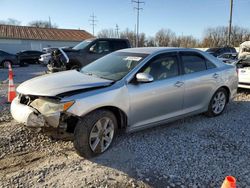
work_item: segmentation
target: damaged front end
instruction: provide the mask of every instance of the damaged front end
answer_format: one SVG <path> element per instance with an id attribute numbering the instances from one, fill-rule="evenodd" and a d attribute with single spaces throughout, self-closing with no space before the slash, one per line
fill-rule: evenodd
<path id="1" fill-rule="evenodd" d="M 48 70 L 47 72 L 50 73 L 64 71 L 66 70 L 66 65 L 69 61 L 69 59 L 66 53 L 60 48 L 58 48 L 58 49 L 52 52 L 51 55 L 51 59 L 50 64 L 49 62 L 47 66 Z"/>
<path id="2" fill-rule="evenodd" d="M 11 106 L 11 113 L 14 119 L 21 123 L 25 124 L 28 127 L 43 127 L 48 126 L 56 128 L 60 126 L 65 126 L 62 124 L 65 124 L 69 116 L 66 111 L 74 104 L 74 101 L 71 101 L 61 102 L 59 98 L 51 97 L 34 96 L 30 95 L 24 95 L 20 94 L 12 101 Z"/>

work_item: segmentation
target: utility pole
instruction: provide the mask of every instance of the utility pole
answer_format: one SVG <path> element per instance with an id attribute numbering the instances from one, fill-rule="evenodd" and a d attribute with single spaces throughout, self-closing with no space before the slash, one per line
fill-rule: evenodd
<path id="1" fill-rule="evenodd" d="M 137 24 L 136 39 L 136 47 L 138 47 L 139 37 L 139 14 L 140 10 L 142 10 L 144 9 L 140 7 L 141 4 L 145 4 L 145 2 L 138 0 L 132 0 L 132 2 L 136 4 L 136 7 L 133 8 L 137 10 Z"/>
<path id="2" fill-rule="evenodd" d="M 52 28 L 50 15 L 49 17 L 49 28 Z"/>
<path id="3" fill-rule="evenodd" d="M 230 17 L 229 21 L 228 34 L 228 46 L 230 46 L 231 42 L 231 37 L 232 23 L 232 18 L 233 4 L 233 0 L 230 0 Z"/>
<path id="4" fill-rule="evenodd" d="M 96 22 L 99 20 L 96 20 L 96 16 L 94 14 L 94 13 L 91 15 L 90 16 L 91 19 L 88 21 L 92 22 L 90 24 L 92 27 L 92 33 L 94 37 L 95 35 L 95 30 Z"/>
<path id="5" fill-rule="evenodd" d="M 118 39 L 119 37 L 119 28 L 118 24 L 116 24 L 116 30 L 115 28 L 116 31 L 116 35 Z"/>

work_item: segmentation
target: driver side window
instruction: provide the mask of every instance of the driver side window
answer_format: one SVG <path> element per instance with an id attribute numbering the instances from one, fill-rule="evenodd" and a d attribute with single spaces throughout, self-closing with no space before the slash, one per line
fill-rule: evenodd
<path id="1" fill-rule="evenodd" d="M 90 51 L 94 53 L 99 54 L 110 52 L 110 46 L 108 41 L 98 41 L 90 47 Z"/>
<path id="2" fill-rule="evenodd" d="M 178 60 L 176 56 L 168 56 L 166 57 L 160 58 L 152 61 L 148 66 L 144 68 L 142 72 L 150 74 L 154 79 L 154 81 L 167 79 L 170 78 L 177 76 L 178 76 L 179 73 L 178 68 Z"/>

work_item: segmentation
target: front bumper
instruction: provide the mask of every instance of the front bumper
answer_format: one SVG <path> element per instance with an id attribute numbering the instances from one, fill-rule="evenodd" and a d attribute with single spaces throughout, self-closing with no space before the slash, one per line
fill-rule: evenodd
<path id="1" fill-rule="evenodd" d="M 59 126 L 60 118 L 60 113 L 58 112 L 59 113 L 48 114 L 44 115 L 40 113 L 35 109 L 31 107 L 20 103 L 20 102 L 17 96 L 12 102 L 11 105 L 11 113 L 14 119 L 20 123 L 21 123 L 27 126 L 28 127 L 38 127 L 51 126 L 55 128 Z"/>
<path id="2" fill-rule="evenodd" d="M 50 73 L 57 72 L 64 71 L 67 69 L 63 66 L 64 67 L 54 67 L 50 64 L 47 65 L 48 71 L 48 72 L 52 72 Z"/>

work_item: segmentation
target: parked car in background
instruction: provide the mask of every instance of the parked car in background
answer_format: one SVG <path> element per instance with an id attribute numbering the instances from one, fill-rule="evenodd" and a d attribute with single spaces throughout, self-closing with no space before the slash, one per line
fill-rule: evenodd
<path id="1" fill-rule="evenodd" d="M 225 53 L 237 53 L 236 49 L 233 47 L 221 47 L 219 48 L 210 48 L 206 50 L 206 52 L 216 57 Z"/>
<path id="2" fill-rule="evenodd" d="M 9 53 L 2 50 L 0 50 L 0 66 L 4 68 L 8 68 L 8 64 L 11 63 L 11 65 L 17 65 L 20 63 L 18 63 L 16 55 L 12 54 Z"/>
<path id="3" fill-rule="evenodd" d="M 239 59 L 237 63 L 236 62 L 236 66 L 238 70 L 239 83 L 237 87 L 244 88 L 250 89 L 250 41 L 245 41 L 240 45 L 239 54 Z"/>
<path id="4" fill-rule="evenodd" d="M 209 116 L 218 116 L 223 112 L 227 104 L 236 94 L 238 82 L 236 70 L 234 66 L 226 64 L 211 56 L 204 52 L 195 49 L 169 48 L 161 48 L 135 48 L 119 50 L 103 57 L 91 63 L 84 67 L 79 71 L 74 70 L 61 72 L 34 78 L 23 83 L 16 89 L 19 94 L 13 101 L 11 105 L 11 113 L 15 120 L 31 127 L 37 127 L 50 126 L 55 128 L 59 127 L 74 133 L 74 145 L 76 149 L 81 156 L 88 157 L 94 156 L 104 152 L 109 148 L 116 134 L 118 129 L 124 129 L 129 132 L 139 130 L 166 123 L 184 117 L 205 112 Z"/>
<path id="5" fill-rule="evenodd" d="M 230 64 L 237 61 L 238 59 L 238 53 L 234 53 L 228 52 L 229 53 L 225 53 L 221 55 L 217 56 L 217 58 L 225 63 L 229 63 Z"/>
<path id="6" fill-rule="evenodd" d="M 16 54 L 19 62 L 22 66 L 25 63 L 30 63 L 34 64 L 35 63 L 39 63 L 39 61 L 40 55 L 44 54 L 44 53 L 40 51 L 29 50 L 27 51 L 23 51 L 19 52 Z"/>
<path id="7" fill-rule="evenodd" d="M 51 62 L 48 66 L 49 71 L 54 72 L 65 70 L 76 69 L 80 70 L 79 69 L 84 66 L 95 60 L 100 58 L 114 51 L 126 48 L 130 48 L 131 46 L 129 42 L 130 41 L 126 39 L 108 38 L 94 38 L 92 39 L 88 39 L 80 43 L 74 47 L 72 48 L 65 48 L 61 50 L 54 51 L 54 54 L 52 55 Z M 62 58 L 68 61 L 67 62 L 63 61 L 61 56 L 67 56 Z"/>

